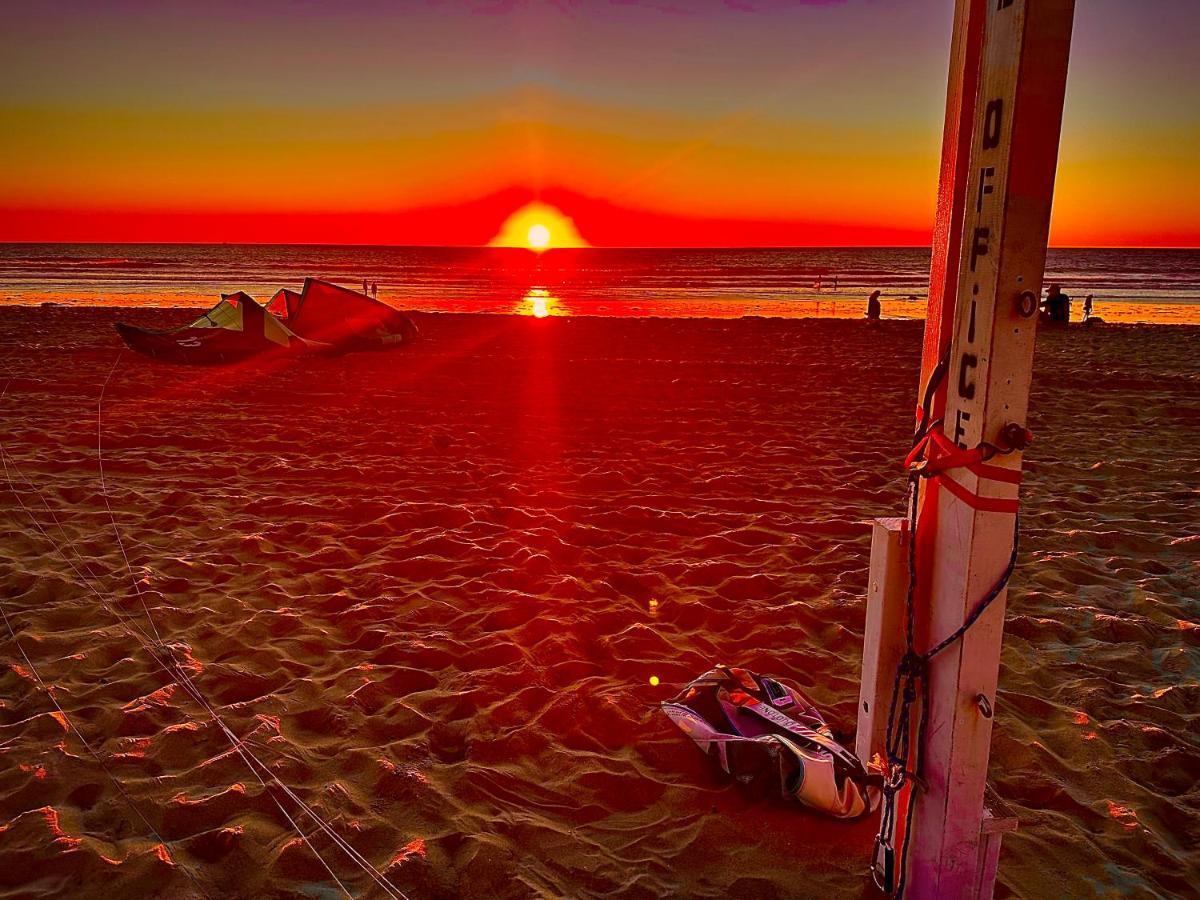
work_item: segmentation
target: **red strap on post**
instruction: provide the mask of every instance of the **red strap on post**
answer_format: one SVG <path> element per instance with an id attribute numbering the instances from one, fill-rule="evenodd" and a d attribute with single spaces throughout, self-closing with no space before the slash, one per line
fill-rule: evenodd
<path id="1" fill-rule="evenodd" d="M 947 475 L 938 475 L 934 477 L 938 484 L 944 487 L 960 500 L 977 511 L 1016 514 L 1019 510 L 1019 500 L 1015 498 L 998 498 L 979 495 L 974 493 Z"/>
<path id="2" fill-rule="evenodd" d="M 1017 499 L 986 497 L 973 492 L 945 474 L 953 468 L 965 468 L 981 479 L 1016 485 L 1021 484 L 1022 474 L 1019 470 L 1013 470 L 987 464 L 987 460 L 998 451 L 986 445 L 965 449 L 956 445 L 947 437 L 938 424 L 933 424 L 907 455 L 904 462 L 905 468 L 911 470 L 920 464 L 920 474 L 944 486 L 959 499 L 976 510 L 1016 514 L 1018 510 Z"/>

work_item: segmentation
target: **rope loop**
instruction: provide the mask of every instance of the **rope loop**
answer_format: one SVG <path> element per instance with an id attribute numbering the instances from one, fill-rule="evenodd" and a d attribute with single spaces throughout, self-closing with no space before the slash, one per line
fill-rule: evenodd
<path id="1" fill-rule="evenodd" d="M 926 676 L 928 668 L 928 655 L 918 653 L 910 647 L 901 659 L 899 666 L 901 673 L 916 679 L 920 679 Z"/>
<path id="2" fill-rule="evenodd" d="M 886 791 L 893 796 L 900 791 L 903 787 L 911 778 L 911 774 L 903 765 L 893 765 L 884 783 Z"/>

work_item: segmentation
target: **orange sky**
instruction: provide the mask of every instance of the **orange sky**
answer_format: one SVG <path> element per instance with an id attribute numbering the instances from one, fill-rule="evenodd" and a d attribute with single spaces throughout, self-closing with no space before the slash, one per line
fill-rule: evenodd
<path id="1" fill-rule="evenodd" d="M 932 219 L 952 3 L 947 0 L 647 3 L 581 3 L 562 9 L 547 0 L 453 0 L 419 7 L 355 0 L 343 4 L 215 1 L 201 6 L 49 0 L 14 14 L 0 44 L 0 72 L 9 87 L 0 103 L 0 240 L 178 241 L 484 244 L 513 210 L 534 199 L 559 206 L 594 245 L 850 245 L 927 243 Z M 1163 1 L 1152 23 L 1119 0 L 1080 3 L 1052 239 L 1058 245 L 1199 245 L 1200 92 L 1178 53 L 1200 17 L 1193 5 Z"/>

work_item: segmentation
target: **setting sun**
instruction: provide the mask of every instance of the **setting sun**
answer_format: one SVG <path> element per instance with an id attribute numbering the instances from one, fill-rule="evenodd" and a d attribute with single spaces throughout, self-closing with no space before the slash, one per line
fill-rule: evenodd
<path id="1" fill-rule="evenodd" d="M 529 228 L 527 239 L 529 247 L 535 250 L 543 250 L 549 247 L 551 236 L 549 229 L 544 224 L 536 223 Z"/>
<path id="2" fill-rule="evenodd" d="M 547 250 L 559 248 L 577 248 L 590 246 L 579 233 L 573 221 L 556 208 L 546 204 L 534 202 L 522 207 L 507 218 L 489 245 L 497 247 L 515 247 L 529 249 L 539 253 Z"/>

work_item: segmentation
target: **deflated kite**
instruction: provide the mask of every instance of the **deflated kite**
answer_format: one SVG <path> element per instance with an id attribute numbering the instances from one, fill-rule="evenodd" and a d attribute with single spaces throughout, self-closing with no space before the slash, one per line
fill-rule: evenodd
<path id="1" fill-rule="evenodd" d="M 117 330 L 129 348 L 157 359 L 186 364 L 217 365 L 234 363 L 263 354 L 287 352 L 333 352 L 387 348 L 409 343 L 419 336 L 415 325 L 406 315 L 366 295 L 314 279 L 306 279 L 302 293 L 280 289 L 265 308 L 244 292 L 224 295 L 219 303 L 194 322 L 173 330 L 153 330 L 117 322 Z"/>

